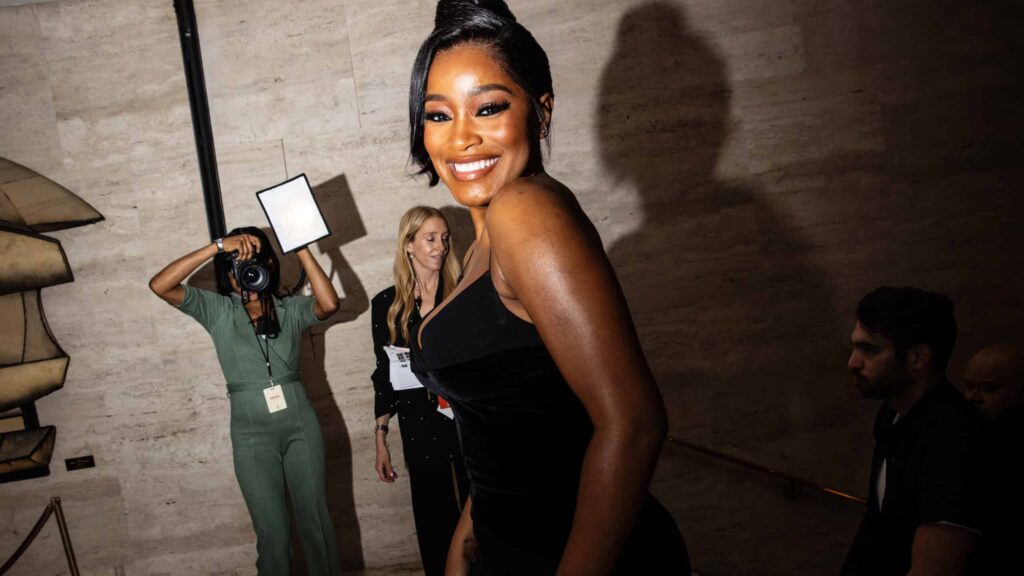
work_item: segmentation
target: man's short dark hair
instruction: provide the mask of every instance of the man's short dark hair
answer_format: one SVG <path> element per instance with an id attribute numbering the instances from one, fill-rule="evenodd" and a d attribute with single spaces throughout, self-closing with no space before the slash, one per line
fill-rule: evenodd
<path id="1" fill-rule="evenodd" d="M 912 287 L 894 287 L 884 286 L 876 289 L 862 298 L 858 304 L 856 314 L 857 320 L 869 331 L 882 334 L 892 340 L 897 357 L 903 360 L 907 349 L 918 344 L 925 344 L 930 348 L 932 356 L 931 364 L 940 374 L 945 372 L 955 344 L 957 330 L 952 299 L 944 295 Z"/>

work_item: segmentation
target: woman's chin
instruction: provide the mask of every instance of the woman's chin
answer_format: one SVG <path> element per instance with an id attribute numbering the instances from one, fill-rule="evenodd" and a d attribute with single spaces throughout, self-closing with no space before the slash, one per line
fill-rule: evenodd
<path id="1" fill-rule="evenodd" d="M 467 208 L 479 207 L 488 205 L 496 190 L 491 186 L 475 182 L 463 182 L 456 181 L 452 182 L 445 182 L 455 201 L 461 205 Z"/>

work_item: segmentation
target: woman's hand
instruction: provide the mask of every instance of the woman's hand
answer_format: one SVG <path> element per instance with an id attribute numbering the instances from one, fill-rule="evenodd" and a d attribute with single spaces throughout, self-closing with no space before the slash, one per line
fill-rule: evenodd
<path id="1" fill-rule="evenodd" d="M 448 553 L 445 570 L 445 576 L 468 576 L 477 558 L 477 545 L 474 533 L 471 511 L 472 507 L 472 498 L 468 497 L 464 506 L 459 521 L 453 534 Z"/>
<path id="2" fill-rule="evenodd" d="M 261 250 L 261 243 L 258 237 L 248 234 L 240 234 L 226 237 L 222 240 L 225 252 L 237 252 L 236 258 L 241 261 L 252 259 Z"/>
<path id="3" fill-rule="evenodd" d="M 380 481 L 389 483 L 393 483 L 397 477 L 397 474 L 392 466 L 390 452 L 385 435 L 382 431 L 378 431 L 376 435 L 376 463 L 375 468 Z"/>

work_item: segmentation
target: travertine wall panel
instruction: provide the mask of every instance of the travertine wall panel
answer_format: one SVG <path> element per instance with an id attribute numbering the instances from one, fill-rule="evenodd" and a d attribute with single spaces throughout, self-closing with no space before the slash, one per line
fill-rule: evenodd
<path id="1" fill-rule="evenodd" d="M 1022 236 L 1021 102 L 1019 3 L 1003 0 L 952 4 L 917 0 L 565 0 L 512 0 L 512 8 L 550 54 L 556 94 L 549 171 L 572 188 L 602 235 L 668 404 L 673 434 L 855 493 L 864 493 L 874 403 L 860 399 L 843 374 L 853 307 L 860 295 L 881 283 L 919 285 L 946 292 L 957 301 L 961 333 L 952 372 L 980 345 L 1018 334 L 1024 315 L 1024 276 L 1018 263 Z M 209 239 L 173 5 L 169 0 L 0 2 L 0 153 L 65 183 L 107 216 L 101 224 L 59 232 L 77 281 L 42 292 L 52 330 L 72 359 L 66 388 L 38 402 L 41 421 L 59 426 L 51 477 L 0 486 L 0 550 L 12 550 L 51 495 L 62 495 L 85 574 L 252 574 L 255 539 L 231 468 L 227 399 L 215 354 L 203 329 L 150 294 L 145 283 L 163 265 Z M 409 0 L 317 0 L 306 2 L 195 0 L 227 223 L 268 226 L 253 192 L 302 172 L 310 177 L 334 235 L 312 249 L 345 299 L 331 326 L 315 329 L 303 342 L 303 373 L 327 441 L 328 493 L 346 567 L 407 564 L 418 559 L 399 434 L 390 435 L 400 475 L 396 485 L 380 484 L 374 474 L 369 298 L 389 284 L 398 218 L 412 204 L 452 204 L 444 187 L 408 177 L 407 95 L 413 56 L 432 23 L 434 2 Z M 861 509 L 811 494 L 789 502 L 777 481 L 669 445 L 652 488 L 678 518 L 698 570 L 711 574 L 835 574 Z M 14 574 L 56 574 L 64 571 L 56 531 L 47 528 Z M 97 468 L 68 473 L 62 459 L 93 453 Z M 449 207 L 459 241 L 473 235 L 466 211 Z M 190 281 L 211 286 L 209 266 Z M 286 258 L 285 277 L 294 279 L 295 259 Z"/>
<path id="2" fill-rule="evenodd" d="M 195 3 L 214 133 L 219 142 L 261 141 L 328 131 L 333 132 L 357 126 L 356 103 L 344 4 L 335 0 L 304 1 L 300 9 L 290 2 L 250 2 L 244 4 L 223 0 Z"/>
<path id="3" fill-rule="evenodd" d="M 0 156 L 12 158 L 20 153 L 24 157 L 32 157 L 38 165 L 37 169 L 53 173 L 63 169 L 63 160 L 60 150 L 51 89 L 45 65 L 45 55 L 39 23 L 33 8 L 29 7 L 6 8 L 4 18 L 0 20 L 0 68 L 5 72 L 1 81 L 3 88 L 0 98 L 0 123 L 6 134 Z"/>
<path id="4" fill-rule="evenodd" d="M 46 61 L 61 138 L 61 146 L 82 171 L 89 172 L 129 161 L 152 171 L 169 152 L 187 150 L 190 119 L 187 101 L 182 99 L 182 79 L 173 4 L 146 0 L 132 3 L 130 11 L 122 3 L 99 2 L 48 3 L 36 6 L 42 32 L 46 39 Z"/>
<path id="5" fill-rule="evenodd" d="M 222 193 L 227 230 L 243 226 L 270 227 L 265 215 L 254 193 L 271 185 L 285 180 L 288 175 L 286 167 L 282 140 L 260 141 L 262 142 L 224 145 L 217 152 L 219 174 L 222 182 Z"/>
<path id="6" fill-rule="evenodd" d="M 386 2 L 371 0 L 349 0 L 344 3 L 352 56 L 352 66 L 358 98 L 359 125 L 374 130 L 390 124 L 408 124 L 408 87 L 412 64 L 419 45 L 432 26 L 435 3 L 416 0 L 397 0 Z"/>

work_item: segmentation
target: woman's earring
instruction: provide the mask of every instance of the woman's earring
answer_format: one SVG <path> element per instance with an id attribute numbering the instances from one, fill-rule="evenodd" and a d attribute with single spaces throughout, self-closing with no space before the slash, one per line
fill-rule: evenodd
<path id="1" fill-rule="evenodd" d="M 549 126 L 545 125 L 541 127 L 540 136 L 540 138 L 543 139 L 547 138 L 548 134 L 548 127 Z"/>

